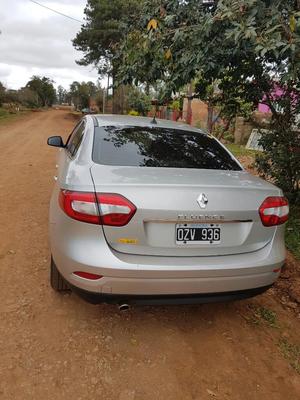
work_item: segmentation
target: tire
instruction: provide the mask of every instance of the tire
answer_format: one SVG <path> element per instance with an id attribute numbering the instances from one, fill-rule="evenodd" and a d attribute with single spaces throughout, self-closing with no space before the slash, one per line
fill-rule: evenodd
<path id="1" fill-rule="evenodd" d="M 70 287 L 69 286 L 64 279 L 58 270 L 56 266 L 52 257 L 51 256 L 50 275 L 50 283 L 52 288 L 56 291 L 61 293 L 70 291 Z"/>

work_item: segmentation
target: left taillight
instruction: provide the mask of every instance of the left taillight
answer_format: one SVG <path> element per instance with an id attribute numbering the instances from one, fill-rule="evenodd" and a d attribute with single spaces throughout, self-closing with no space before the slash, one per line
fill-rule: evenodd
<path id="1" fill-rule="evenodd" d="M 266 198 L 260 207 L 259 212 L 261 220 L 264 226 L 268 227 L 280 225 L 288 221 L 289 213 L 289 205 L 288 200 L 284 197 L 279 196 L 270 197 Z"/>
<path id="2" fill-rule="evenodd" d="M 98 207 L 95 193 L 85 192 L 77 192 L 65 190 L 61 190 L 59 197 L 59 203 L 63 211 L 71 218 L 76 220 L 93 224 L 100 224 L 100 220 Z"/>
<path id="3" fill-rule="evenodd" d="M 136 211 L 136 207 L 128 199 L 121 195 L 113 193 L 97 193 L 97 194 L 89 192 L 77 192 L 65 190 L 60 190 L 59 203 L 63 211 L 70 217 L 76 220 L 93 224 L 96 224 L 119 227 L 127 225 L 134 215 Z"/>

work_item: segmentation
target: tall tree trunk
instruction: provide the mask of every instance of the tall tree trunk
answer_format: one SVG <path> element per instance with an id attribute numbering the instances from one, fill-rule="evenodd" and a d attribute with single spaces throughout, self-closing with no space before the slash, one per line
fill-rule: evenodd
<path id="1" fill-rule="evenodd" d="M 233 118 L 229 118 L 226 122 L 218 137 L 218 141 L 219 140 L 223 139 L 223 136 L 226 131 L 228 131 L 228 129 L 229 129 Z"/>
<path id="2" fill-rule="evenodd" d="M 116 68 L 112 67 L 112 87 L 113 107 L 113 114 L 122 114 L 122 104 L 123 100 L 122 97 L 123 93 L 121 89 L 121 86 L 116 87 L 115 85 L 116 83 L 116 78 L 115 69 Z"/>
<path id="3" fill-rule="evenodd" d="M 207 125 L 207 129 L 209 133 L 212 133 L 213 127 L 213 111 L 214 111 L 213 107 L 209 101 L 208 104 L 208 108 Z"/>
<path id="4" fill-rule="evenodd" d="M 188 87 L 188 94 L 187 99 L 188 97 L 187 111 L 187 115 L 186 117 L 187 123 L 191 125 L 192 123 L 192 106 L 193 92 L 192 85 L 191 83 Z"/>
<path id="5" fill-rule="evenodd" d="M 113 98 L 112 110 L 113 114 L 118 114 L 118 109 L 116 96 L 115 83 L 115 76 L 114 69 L 112 69 L 112 100 Z"/>

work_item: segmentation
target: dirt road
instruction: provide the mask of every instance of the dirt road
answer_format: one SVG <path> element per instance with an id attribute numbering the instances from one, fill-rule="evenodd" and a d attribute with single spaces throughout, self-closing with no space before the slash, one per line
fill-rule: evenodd
<path id="1" fill-rule="evenodd" d="M 45 145 L 47 136 L 61 133 L 65 138 L 74 124 L 71 115 L 64 111 L 49 111 L 30 114 L 20 119 L 0 126 L 0 235 L 1 239 L 0 256 L 0 399 L 29 400 L 39 399 L 161 400 L 204 400 L 208 399 L 237 400 L 271 399 L 276 400 L 300 400 L 300 375 L 295 371 L 300 328 L 299 316 L 295 310 L 283 307 L 272 290 L 258 298 L 238 303 L 184 307 L 151 307 L 131 309 L 128 313 L 120 314 L 114 306 L 95 306 L 87 304 L 74 295 L 60 296 L 51 290 L 49 284 L 49 254 L 47 232 L 48 203 L 53 183 L 56 150 Z"/>

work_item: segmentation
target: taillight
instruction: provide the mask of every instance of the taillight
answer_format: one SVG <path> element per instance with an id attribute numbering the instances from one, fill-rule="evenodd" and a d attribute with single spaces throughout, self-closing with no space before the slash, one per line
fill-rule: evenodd
<path id="1" fill-rule="evenodd" d="M 263 225 L 268 227 L 273 226 L 280 225 L 284 223 L 288 220 L 289 214 L 289 205 L 288 200 L 284 197 L 267 197 L 264 201 L 260 207 L 259 210 L 260 217 Z"/>
<path id="2" fill-rule="evenodd" d="M 62 209 L 68 216 L 76 220 L 93 224 L 99 224 L 120 227 L 126 225 L 132 218 L 136 211 L 136 207 L 127 199 L 121 195 L 117 194 L 105 193 L 76 192 L 64 190 L 61 190 L 59 197 L 59 202 Z"/>
<path id="3" fill-rule="evenodd" d="M 136 211 L 136 207 L 126 198 L 118 194 L 101 193 L 97 195 L 101 217 L 101 223 L 104 225 L 121 227 L 129 223 Z"/>
<path id="4" fill-rule="evenodd" d="M 68 216 L 76 220 L 93 224 L 100 224 L 100 220 L 96 197 L 94 193 L 84 192 L 76 192 L 64 190 L 61 190 L 59 197 L 59 202 L 62 209 Z"/>

